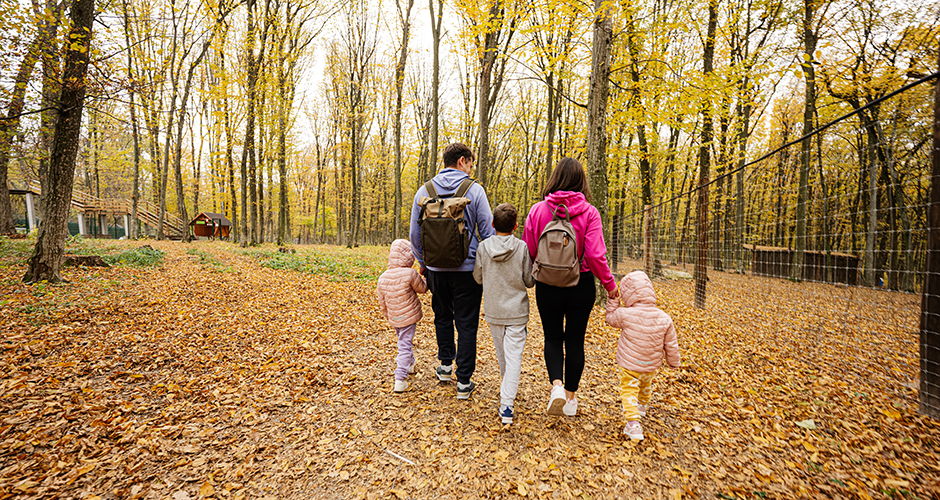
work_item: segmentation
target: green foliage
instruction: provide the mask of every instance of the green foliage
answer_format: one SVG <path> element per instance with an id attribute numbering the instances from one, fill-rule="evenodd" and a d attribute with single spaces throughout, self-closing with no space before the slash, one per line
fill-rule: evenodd
<path id="1" fill-rule="evenodd" d="M 333 281 L 369 281 L 376 280 L 385 269 L 385 255 L 379 260 L 377 252 L 370 252 L 368 247 L 362 247 L 354 249 L 346 249 L 339 246 L 340 250 L 322 251 L 315 249 L 306 250 L 295 253 L 283 253 L 275 249 L 251 249 L 241 252 L 258 260 L 262 267 L 278 270 L 291 270 L 304 273 L 316 274 L 327 277 Z M 388 250 L 382 248 L 383 252 Z"/>
<path id="2" fill-rule="evenodd" d="M 12 239 L 5 236 L 0 236 L 0 267 L 6 267 L 24 264 L 28 258 L 31 250 L 35 243 L 35 238 L 16 239 Z"/>
<path id="3" fill-rule="evenodd" d="M 117 254 L 103 256 L 103 258 L 109 265 L 147 267 L 162 265 L 165 254 L 163 251 L 155 249 L 149 246 L 142 246 L 142 247 L 126 250 Z"/>

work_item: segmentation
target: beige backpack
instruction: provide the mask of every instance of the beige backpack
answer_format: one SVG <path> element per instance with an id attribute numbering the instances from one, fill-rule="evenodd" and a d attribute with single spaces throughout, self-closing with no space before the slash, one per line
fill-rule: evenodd
<path id="1" fill-rule="evenodd" d="M 584 255 L 579 256 L 576 234 L 571 223 L 570 211 L 566 205 L 560 204 L 553 211 L 553 218 L 544 227 L 537 241 L 537 251 L 532 273 L 535 280 L 550 285 L 561 287 L 572 287 L 577 285 L 580 277 L 581 259 Z M 562 208 L 565 213 L 564 219 L 558 214 Z"/>

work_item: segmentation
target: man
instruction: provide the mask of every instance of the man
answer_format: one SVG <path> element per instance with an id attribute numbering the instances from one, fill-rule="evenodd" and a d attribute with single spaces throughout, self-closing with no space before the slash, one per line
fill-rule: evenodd
<path id="1" fill-rule="evenodd" d="M 457 379 L 457 399 L 468 399 L 476 386 L 471 380 L 476 364 L 476 343 L 483 287 L 472 276 L 478 243 L 493 235 L 492 214 L 485 190 L 475 181 L 464 196 L 471 200 L 464 210 L 466 228 L 471 234 L 468 256 L 459 267 L 451 268 L 426 267 L 421 240 L 421 231 L 418 221 L 421 212 L 420 199 L 428 195 L 425 186 L 421 186 L 415 194 L 410 221 L 410 239 L 414 255 L 427 279 L 428 286 L 432 293 L 432 307 L 438 347 L 438 357 L 442 365 L 435 370 L 440 381 L 449 382 L 455 375 Z M 463 180 L 468 178 L 473 169 L 474 153 L 463 143 L 452 143 L 445 148 L 442 155 L 444 168 L 431 180 L 439 196 L 445 197 L 455 194 Z M 457 342 L 455 347 L 454 334 L 456 326 Z M 452 367 L 455 360 L 457 365 L 456 370 Z"/>

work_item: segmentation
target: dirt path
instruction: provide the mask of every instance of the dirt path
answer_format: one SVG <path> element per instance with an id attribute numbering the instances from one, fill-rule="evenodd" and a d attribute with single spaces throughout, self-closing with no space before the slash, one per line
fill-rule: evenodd
<path id="1" fill-rule="evenodd" d="M 551 498 L 807 497 L 865 497 L 910 491 L 923 498 L 940 493 L 940 425 L 916 415 L 916 403 L 905 390 L 847 387 L 836 366 L 826 368 L 753 340 L 760 332 L 716 323 L 722 313 L 694 311 L 677 299 L 665 302 L 678 324 L 684 367 L 661 374 L 641 445 L 622 440 L 613 359 L 618 332 L 605 326 L 600 309 L 591 317 L 579 416 L 570 419 L 544 415 L 549 385 L 542 358 L 542 334 L 532 296 L 532 312 L 514 424 L 503 427 L 496 417 L 499 387 L 498 368 L 487 326 L 481 322 L 475 394 L 467 401 L 456 401 L 454 384 L 439 384 L 432 374 L 437 361 L 428 295 L 416 340 L 418 371 L 412 390 L 399 396 L 391 392 L 396 338 L 375 306 L 374 282 L 335 282 L 315 275 L 267 269 L 229 245 L 197 243 L 202 259 L 178 243 L 153 243 L 168 253 L 163 267 L 69 271 L 70 285 L 41 288 L 19 284 L 17 266 L 0 266 L 0 319 L 7 333 L 0 344 L 0 401 L 0 498 L 380 498 L 499 498 L 519 495 Z M 794 425 L 814 418 L 815 430 Z"/>

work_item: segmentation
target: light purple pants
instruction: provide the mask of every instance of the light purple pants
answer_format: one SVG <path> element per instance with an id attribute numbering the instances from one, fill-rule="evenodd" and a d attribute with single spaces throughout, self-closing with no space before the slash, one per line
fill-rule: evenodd
<path id="1" fill-rule="evenodd" d="M 395 330 L 398 337 L 398 344 L 397 367 L 395 371 L 395 380 L 405 380 L 408 375 L 408 370 L 415 362 L 415 357 L 413 351 L 413 341 L 416 330 L 416 323 L 400 328 L 396 327 Z"/>

